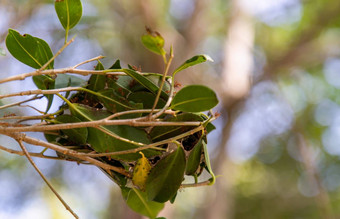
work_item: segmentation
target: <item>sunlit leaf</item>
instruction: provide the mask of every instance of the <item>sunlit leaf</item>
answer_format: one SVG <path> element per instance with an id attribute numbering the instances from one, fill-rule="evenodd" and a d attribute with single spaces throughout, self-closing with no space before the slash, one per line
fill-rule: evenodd
<path id="1" fill-rule="evenodd" d="M 175 96 L 172 102 L 171 107 L 172 109 L 177 110 L 188 112 L 200 112 L 209 110 L 216 106 L 218 104 L 218 100 L 216 95 L 214 91 L 209 88 L 205 86 L 199 85 L 190 85 L 181 89 Z"/>
<path id="2" fill-rule="evenodd" d="M 76 128 L 72 129 L 66 129 L 60 130 L 66 135 L 67 135 L 70 140 L 71 141 L 75 143 L 82 144 L 86 144 L 87 139 L 88 135 L 88 131 L 87 128 Z M 81 120 L 73 116 L 69 115 L 62 115 L 57 117 L 56 116 L 56 120 L 61 123 L 72 123 L 81 122 Z"/>
<path id="3" fill-rule="evenodd" d="M 146 193 L 134 188 L 132 189 L 125 188 L 124 192 L 122 188 L 122 192 L 128 206 L 133 210 L 138 213 L 146 216 L 152 219 L 154 219 L 158 214 L 164 207 L 164 203 L 161 203 L 148 200 L 147 197 Z"/>
<path id="4" fill-rule="evenodd" d="M 186 162 L 184 150 L 179 146 L 177 149 L 165 157 L 158 161 L 151 171 L 146 183 L 146 190 L 149 200 L 160 202 L 165 202 L 172 198 L 176 193 L 180 186 L 183 180 L 184 173 L 186 165 Z"/>
<path id="5" fill-rule="evenodd" d="M 146 181 L 151 169 L 151 165 L 149 161 L 144 155 L 141 151 L 140 154 L 143 156 L 139 159 L 138 159 L 134 167 L 132 180 L 133 184 L 139 188 L 140 190 L 145 191 L 145 187 Z"/>
<path id="6" fill-rule="evenodd" d="M 55 9 L 61 24 L 62 24 L 63 28 L 67 31 L 73 28 L 79 21 L 82 15 L 82 5 L 80 0 L 55 0 Z"/>
<path id="7" fill-rule="evenodd" d="M 156 53 L 156 54 L 164 56 L 166 53 L 163 47 L 164 47 L 164 40 L 162 36 L 157 32 L 155 32 L 149 31 L 147 34 L 143 35 L 141 39 L 143 44 L 146 48 L 152 52 Z"/>
<path id="8" fill-rule="evenodd" d="M 212 58 L 207 55 L 197 55 L 191 58 L 186 61 L 173 72 L 173 76 L 180 71 L 181 71 L 191 66 L 193 66 L 204 62 L 208 60 L 209 61 L 213 61 Z"/>

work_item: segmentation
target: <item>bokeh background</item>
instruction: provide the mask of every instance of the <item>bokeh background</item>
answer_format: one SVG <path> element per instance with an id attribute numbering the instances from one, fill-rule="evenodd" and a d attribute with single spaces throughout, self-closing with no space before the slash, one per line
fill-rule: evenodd
<path id="1" fill-rule="evenodd" d="M 55 68 L 71 66 L 98 55 L 105 55 L 104 64 L 107 68 L 118 58 L 124 63 L 139 66 L 146 72 L 162 72 L 162 59 L 150 53 L 141 45 L 140 38 L 148 25 L 162 34 L 166 41 L 166 47 L 174 46 L 175 55 L 173 68 L 196 54 L 208 54 L 216 62 L 201 64 L 183 72 L 175 79 L 182 84 L 204 84 L 213 88 L 218 94 L 220 103 L 216 109 L 221 115 L 215 123 L 218 129 L 210 134 L 208 145 L 215 173 L 219 176 L 214 186 L 187 189 L 180 192 L 175 203 L 167 205 L 160 215 L 169 218 L 221 219 L 228 218 L 259 218 L 263 219 L 284 218 L 340 218 L 340 97 L 340 1 L 335 0 L 135 0 L 85 0 L 83 4 L 83 18 L 70 35 L 77 35 L 76 39 L 55 62 Z M 51 181 L 62 196 L 81 218 L 143 218 L 129 210 L 122 198 L 118 187 L 95 167 L 77 165 L 72 163 L 35 159 L 38 166 Z M 46 186 L 25 158 L 0 151 L 0 218 L 72 218 Z M 41 0 L 0 0 L 0 46 L 6 50 L 4 41 L 9 27 L 47 40 L 55 53 L 63 44 L 64 32 L 54 11 L 53 1 Z M 7 52 L 7 56 L 0 56 L 0 78 L 33 70 L 18 62 Z M 1 94 L 35 88 L 29 79 L 24 81 L 2 84 L 0 88 Z M 0 111 L 1 116 L 13 112 L 19 115 L 35 114 L 31 108 L 15 108 L 10 111 Z M 19 148 L 11 139 L 0 136 L 0 144 L 14 148 Z M 35 101 L 35 107 L 43 109 L 46 101 Z M 20 98 L 5 99 L 2 104 L 13 102 Z M 39 147 L 27 146 L 33 151 L 41 151 Z M 82 67 L 92 70 L 94 63 Z M 57 110 L 58 101 L 51 110 Z M 29 134 L 43 138 L 40 134 Z"/>

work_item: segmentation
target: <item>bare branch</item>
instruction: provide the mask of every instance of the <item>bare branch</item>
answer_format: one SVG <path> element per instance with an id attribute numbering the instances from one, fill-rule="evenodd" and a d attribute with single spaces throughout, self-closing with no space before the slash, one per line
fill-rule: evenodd
<path id="1" fill-rule="evenodd" d="M 95 57 L 91 59 L 84 61 L 74 66 L 73 65 L 73 69 L 75 69 L 80 66 L 87 63 L 97 60 L 105 58 L 106 57 L 101 55 L 96 57 Z"/>
<path id="2" fill-rule="evenodd" d="M 197 183 L 187 184 L 183 184 L 179 187 L 182 188 L 189 188 L 196 187 L 205 186 L 209 186 L 211 182 L 209 181 L 211 180 L 209 180 L 201 182 Z"/>
<path id="3" fill-rule="evenodd" d="M 30 155 L 24 145 L 21 140 L 18 140 L 18 142 L 22 150 L 29 161 L 34 168 L 45 182 L 51 190 L 56 196 L 64 206 L 75 218 L 79 218 L 77 215 L 68 205 L 58 193 L 49 182 L 43 174 L 36 165 L 30 156 Z"/>
<path id="4" fill-rule="evenodd" d="M 158 146 L 162 145 L 167 144 L 169 143 L 185 137 L 193 134 L 199 131 L 205 130 L 203 126 L 199 126 L 187 132 L 181 134 L 174 137 L 170 138 L 157 142 L 144 146 L 133 149 L 126 150 L 122 151 L 114 152 L 103 153 L 93 154 L 89 154 L 83 153 L 83 155 L 87 155 L 89 157 L 98 157 L 107 156 L 122 155 L 131 153 L 135 153 L 139 151 L 157 147 Z"/>
<path id="5" fill-rule="evenodd" d="M 173 55 L 173 51 L 172 47 L 171 47 L 169 60 L 166 62 L 166 66 L 164 72 L 162 76 L 162 80 L 158 91 L 153 105 L 152 110 L 149 115 L 149 120 L 151 120 L 153 119 L 152 114 L 156 107 L 160 97 L 165 81 L 167 75 L 171 64 L 174 56 Z M 169 107 L 168 105 L 165 109 Z"/>
<path id="6" fill-rule="evenodd" d="M 17 140 L 20 139 L 20 140 L 33 145 L 42 146 L 59 152 L 65 155 L 67 155 L 75 157 L 88 162 L 94 165 L 104 169 L 107 170 L 112 170 L 128 177 L 131 177 L 129 173 L 122 168 L 116 167 L 99 161 L 90 157 L 88 157 L 82 153 L 76 152 L 78 151 L 71 150 L 61 146 L 47 142 L 24 135 L 26 134 L 13 132 L 4 134 Z"/>
<path id="7" fill-rule="evenodd" d="M 37 99 L 40 99 L 44 96 L 35 96 L 31 98 L 26 100 L 13 103 L 1 106 L 0 105 L 0 110 L 11 107 L 15 106 L 19 106 L 23 103 L 29 102 Z"/>
<path id="8" fill-rule="evenodd" d="M 47 66 L 54 60 L 55 60 L 55 58 L 61 54 L 63 50 L 73 42 L 75 37 L 74 36 L 71 40 L 64 44 L 54 56 L 46 63 L 37 71 L 41 71 L 45 69 L 46 69 Z"/>
<path id="9" fill-rule="evenodd" d="M 84 122 L 70 123 L 57 124 L 33 126 L 26 126 L 24 127 L 20 126 L 12 127 L 8 127 L 8 125 L 4 125 L 0 124 L 0 133 L 19 132 L 41 132 L 53 130 L 68 129 L 88 127 L 110 126 L 111 125 L 126 125 L 138 127 L 149 126 L 200 126 L 201 122 L 169 122 L 153 121 L 147 122 L 149 121 L 139 121 L 135 119 L 124 119 L 120 120 L 101 120 Z"/>
<path id="10" fill-rule="evenodd" d="M 82 87 L 69 87 L 65 88 L 58 89 L 42 90 L 41 89 L 35 90 L 31 90 L 14 93 L 9 94 L 5 95 L 0 95 L 0 99 L 17 96 L 23 96 L 37 94 L 44 94 L 42 95 L 51 94 L 56 94 L 62 92 L 75 91 L 83 89 Z"/>
<path id="11" fill-rule="evenodd" d="M 41 153 L 38 153 L 28 152 L 31 157 L 35 157 L 47 159 L 57 160 L 61 160 L 66 161 L 75 162 L 79 163 L 79 161 L 65 159 L 60 157 L 50 156 L 45 155 Z M 25 153 L 22 151 L 15 150 L 5 147 L 1 145 L 0 146 L 0 150 L 2 150 L 12 154 L 15 154 L 21 156 L 25 156 Z M 80 162 L 82 164 L 86 164 L 88 163 L 84 163 Z"/>

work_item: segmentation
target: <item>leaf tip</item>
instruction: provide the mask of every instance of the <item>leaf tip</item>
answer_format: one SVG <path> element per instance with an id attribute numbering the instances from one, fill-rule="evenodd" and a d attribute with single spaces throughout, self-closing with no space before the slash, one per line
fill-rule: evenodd
<path id="1" fill-rule="evenodd" d="M 208 55 L 205 54 L 203 55 L 207 61 L 214 62 L 214 60 Z"/>

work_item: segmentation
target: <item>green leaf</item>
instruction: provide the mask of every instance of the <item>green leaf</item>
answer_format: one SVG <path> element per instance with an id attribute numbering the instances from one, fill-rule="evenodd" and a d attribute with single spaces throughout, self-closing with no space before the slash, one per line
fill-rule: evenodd
<path id="1" fill-rule="evenodd" d="M 121 69 L 120 60 L 116 60 L 116 62 L 108 69 Z"/>
<path id="2" fill-rule="evenodd" d="M 4 49 L 0 47 L 0 55 L 2 56 L 6 56 L 6 53 Z"/>
<path id="3" fill-rule="evenodd" d="M 146 183 L 146 192 L 149 199 L 154 201 L 161 202 L 165 202 L 171 199 L 175 195 L 181 184 L 183 180 L 186 163 L 185 155 L 184 150 L 179 145 L 177 149 L 160 160 L 151 171 Z"/>
<path id="4" fill-rule="evenodd" d="M 32 77 L 33 81 L 37 87 L 38 88 L 42 90 L 54 89 L 55 87 L 55 80 L 50 77 L 51 76 L 41 75 L 37 75 L 39 76 L 34 76 Z M 44 95 L 48 100 L 47 109 L 46 107 L 46 112 L 49 110 L 52 104 L 54 95 L 50 94 L 48 95 Z"/>
<path id="5" fill-rule="evenodd" d="M 86 81 L 83 79 L 79 77 L 71 75 L 63 74 L 59 74 L 55 80 L 55 87 L 56 89 L 68 87 L 81 87 L 85 85 L 86 85 Z"/>
<path id="6" fill-rule="evenodd" d="M 145 47 L 152 52 L 153 52 L 159 55 L 164 56 L 166 53 L 163 47 L 164 47 L 164 40 L 162 36 L 157 32 L 153 32 L 149 31 L 150 32 L 146 34 L 141 37 L 142 42 Z"/>
<path id="7" fill-rule="evenodd" d="M 111 152 L 122 151 L 132 149 L 140 147 L 134 143 L 150 144 L 151 142 L 147 134 L 144 130 L 129 126 L 123 125 L 116 125 L 114 126 L 99 126 L 100 129 L 94 128 L 88 128 L 88 142 L 95 151 L 100 152 Z M 93 121 L 102 119 L 107 117 L 112 114 L 105 110 L 101 110 L 88 107 L 84 105 L 76 104 L 72 104 L 70 108 L 71 114 L 77 117 L 83 121 Z M 131 161 L 137 160 L 141 156 L 138 152 L 136 153 L 131 153 L 122 155 L 112 156 L 112 158 Z M 143 154 L 147 157 L 155 156 L 159 154 L 159 152 L 151 149 L 142 150 Z M 129 140 L 129 142 L 114 137 L 112 136 L 117 136 L 127 140 Z"/>
<path id="8" fill-rule="evenodd" d="M 92 74 L 89 80 L 88 85 L 88 89 L 95 91 L 97 91 L 101 90 L 105 88 L 106 80 L 106 76 L 104 75 Z M 96 65 L 95 70 L 104 70 L 104 67 L 100 61 L 98 59 L 98 64 Z"/>
<path id="9" fill-rule="evenodd" d="M 209 61 L 213 61 L 212 58 L 207 55 L 197 55 L 191 58 L 186 61 L 173 72 L 173 76 L 180 71 L 181 71 L 187 68 L 204 62 L 208 60 Z"/>
<path id="10" fill-rule="evenodd" d="M 178 135 L 188 131 L 196 127 L 192 126 L 156 126 L 151 130 L 150 135 L 153 141 L 158 141 L 167 139 Z M 165 118 L 164 121 L 178 122 L 193 121 L 203 121 L 202 117 L 198 115 L 191 113 L 182 113 L 175 116 L 170 116 Z"/>
<path id="11" fill-rule="evenodd" d="M 136 103 L 142 103 L 143 105 L 143 109 L 152 109 L 155 99 L 155 95 L 151 94 L 153 93 L 142 91 L 138 92 L 131 93 L 128 97 L 128 100 L 132 101 Z M 163 99 L 159 99 L 156 108 L 159 109 L 163 108 L 166 103 Z"/>
<path id="12" fill-rule="evenodd" d="M 76 128 L 72 129 L 65 129 L 61 130 L 64 134 L 68 136 L 69 140 L 75 143 L 82 144 L 86 144 L 88 135 L 88 131 L 87 128 Z M 69 115 L 62 115 L 57 117 L 56 116 L 56 120 L 61 123 L 72 123 L 81 122 L 81 120 L 73 116 Z"/>
<path id="13" fill-rule="evenodd" d="M 176 194 L 169 200 L 172 205 L 175 201 L 177 197 L 178 192 L 176 192 Z"/>
<path id="14" fill-rule="evenodd" d="M 163 75 L 162 74 L 152 73 L 147 73 L 143 75 L 152 82 L 159 87 L 161 84 Z M 167 93 L 171 92 L 170 91 L 170 89 L 171 85 L 169 83 L 165 82 L 163 86 L 163 89 L 162 90 Z M 171 76 L 166 76 L 166 80 L 169 79 L 171 80 Z"/>
<path id="15" fill-rule="evenodd" d="M 133 210 L 138 213 L 153 219 L 153 218 L 157 217 L 158 213 L 164 208 L 164 203 L 161 203 L 148 200 L 147 197 L 146 193 L 134 188 L 133 188 L 126 191 L 126 195 L 122 194 L 125 198 L 127 205 Z"/>
<path id="16" fill-rule="evenodd" d="M 25 64 L 33 68 L 38 69 L 40 68 L 54 56 L 48 44 L 43 40 L 32 36 L 28 34 L 21 35 L 20 33 L 12 29 L 9 29 L 9 32 L 6 38 L 6 45 L 8 50 L 16 59 Z M 53 62 L 52 61 L 46 69 L 53 69 Z"/>
<path id="17" fill-rule="evenodd" d="M 210 122 L 209 122 L 206 127 L 207 134 L 208 133 L 209 133 L 217 128 Z"/>
<path id="18" fill-rule="evenodd" d="M 112 89 L 105 89 L 98 92 L 102 95 L 98 97 L 99 99 L 109 111 L 113 113 L 125 111 L 130 110 L 143 109 L 143 104 L 141 103 L 135 103 L 131 101 L 129 101 L 123 97 L 119 95 Z M 123 118 L 135 118 L 137 114 L 129 114 L 131 115 L 127 115 L 120 117 Z"/>
<path id="19" fill-rule="evenodd" d="M 79 21 L 82 15 L 82 5 L 80 0 L 55 0 L 55 9 L 61 24 L 62 24 L 63 28 L 68 32 L 68 30 L 72 29 Z"/>
<path id="20" fill-rule="evenodd" d="M 194 147 L 190 153 L 188 157 L 186 169 L 185 173 L 187 174 L 185 175 L 192 175 L 196 174 L 197 169 L 198 169 L 200 164 L 202 151 L 203 147 L 202 142 L 202 137 L 197 144 Z"/>
<path id="21" fill-rule="evenodd" d="M 204 141 L 202 142 L 203 146 L 204 156 L 207 169 L 208 169 L 208 171 L 212 177 L 210 180 L 212 182 L 208 185 L 213 185 L 215 182 L 216 178 L 212 170 L 210 160 L 208 151 L 206 143 Z"/>
<path id="22" fill-rule="evenodd" d="M 43 40 L 39 38 L 34 37 L 28 34 L 21 35 L 20 33 L 12 29 L 9 29 L 9 32 L 6 38 L 6 44 L 7 48 L 12 55 L 18 60 L 23 63 L 33 68 L 38 69 L 42 67 L 46 63 L 54 56 L 48 44 Z M 44 90 L 48 89 L 52 89 L 55 87 L 53 78 L 52 80 L 50 76 L 41 75 L 37 76 L 33 76 L 33 80 L 37 87 Z M 52 104 L 53 99 L 53 95 L 44 95 L 48 98 L 48 103 L 46 111 L 47 112 Z M 54 62 L 52 61 L 47 67 L 47 69 L 53 69 Z"/>
<path id="23" fill-rule="evenodd" d="M 108 78 L 107 81 L 107 85 L 109 89 L 112 89 L 121 96 L 125 98 L 127 98 L 127 97 L 131 92 L 131 91 L 127 89 L 117 82 L 117 80 L 112 78 Z"/>
<path id="24" fill-rule="evenodd" d="M 146 77 L 135 71 L 130 69 L 124 69 L 124 72 L 128 75 L 133 78 L 140 84 L 150 91 L 154 94 L 157 94 L 159 87 L 156 85 L 150 80 Z M 166 100 L 168 99 L 168 95 L 162 90 L 161 95 L 162 98 Z"/>
<path id="25" fill-rule="evenodd" d="M 174 98 L 170 107 L 171 109 L 178 110 L 186 112 L 200 112 L 209 110 L 216 106 L 218 104 L 218 100 L 216 95 L 214 91 L 209 88 L 205 86 L 199 85 L 190 85 L 183 88 L 178 92 Z"/>

